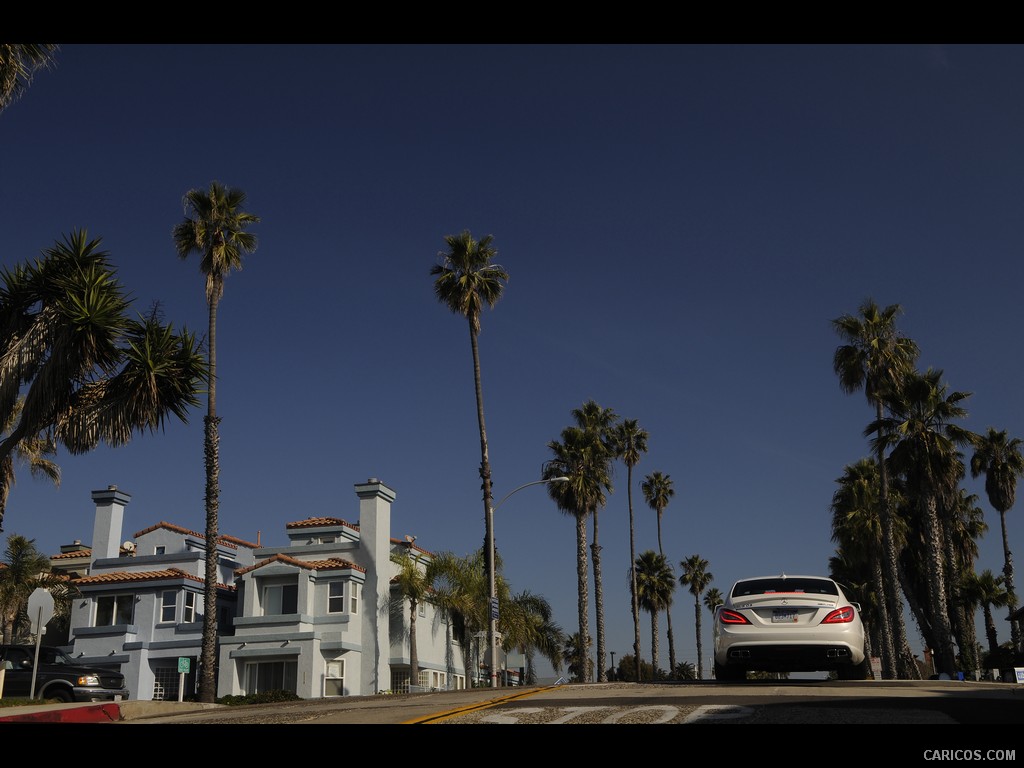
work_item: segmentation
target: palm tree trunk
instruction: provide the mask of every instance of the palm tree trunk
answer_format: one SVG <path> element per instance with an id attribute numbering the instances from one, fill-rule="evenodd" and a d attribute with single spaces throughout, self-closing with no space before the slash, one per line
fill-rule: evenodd
<path id="1" fill-rule="evenodd" d="M 419 672 L 418 653 L 416 633 L 417 600 L 410 600 L 410 686 L 419 686 Z"/>
<path id="2" fill-rule="evenodd" d="M 203 628 L 202 632 L 199 686 L 199 700 L 203 703 L 213 703 L 216 698 L 217 640 L 217 601 L 219 518 L 219 418 L 216 414 L 216 324 L 218 302 L 217 293 L 209 298 L 209 368 L 208 413 L 204 421 L 204 453 L 206 474 L 205 495 L 206 528 L 205 533 L 206 542 Z"/>
<path id="3" fill-rule="evenodd" d="M 884 596 L 886 621 L 882 628 L 882 648 L 883 678 L 917 679 L 920 675 L 907 641 L 903 609 L 903 603 L 899 588 L 898 561 L 889 495 L 888 471 L 885 460 L 884 449 L 880 440 L 876 458 L 879 471 L 880 488 L 879 497 L 883 544 L 883 567 L 885 575 L 881 590 Z M 876 416 L 880 423 L 883 416 L 883 407 L 881 399 L 876 399 Z"/>
<path id="4" fill-rule="evenodd" d="M 670 668 L 668 674 L 669 679 L 675 679 L 676 675 L 676 658 L 671 613 L 671 604 L 665 607 L 667 622 L 667 638 L 669 646 L 669 662 Z"/>
<path id="5" fill-rule="evenodd" d="M 589 658 L 589 651 L 590 641 L 588 623 L 588 595 L 587 572 L 588 568 L 587 547 L 586 516 L 582 514 L 576 514 L 578 599 L 579 645 L 579 671 L 581 682 L 591 682 Z"/>
<path id="6" fill-rule="evenodd" d="M 607 671 L 604 664 L 606 654 L 605 647 L 605 631 L 603 597 L 603 591 L 600 556 L 601 548 L 598 542 L 598 510 L 595 506 L 592 512 L 593 520 L 593 543 L 591 548 L 592 554 L 595 588 L 597 678 L 599 682 L 607 682 Z"/>
<path id="7" fill-rule="evenodd" d="M 927 570 L 929 593 L 928 597 L 930 612 L 933 618 L 933 627 L 936 646 L 933 650 L 938 670 L 952 676 L 955 670 L 956 665 L 947 606 L 946 585 L 942 541 L 936 508 L 936 500 L 932 495 L 923 500 L 924 513 L 923 518 L 926 545 Z"/>
<path id="8" fill-rule="evenodd" d="M 656 680 L 659 656 L 659 640 L 658 611 L 652 608 L 651 615 L 652 643 L 652 681 Z"/>
<path id="9" fill-rule="evenodd" d="M 701 625 L 701 615 L 699 595 L 696 595 L 694 604 L 695 612 L 696 641 L 697 655 L 697 680 L 703 680 L 703 659 L 702 648 Z"/>
<path id="10" fill-rule="evenodd" d="M 1017 608 L 1017 599 L 1014 588 L 1013 578 L 1014 572 L 1012 554 L 1010 549 L 1005 518 L 1005 510 L 1000 510 L 1000 516 L 1002 540 L 1004 555 L 1004 565 L 1003 572 L 1007 594 L 1009 615 L 1013 614 Z M 1010 627 L 1012 647 L 1016 650 L 1021 650 L 1021 636 L 1020 625 L 1018 621 L 1010 621 Z"/>
<path id="11" fill-rule="evenodd" d="M 633 646 L 634 654 L 635 679 L 640 682 L 641 666 L 640 660 L 641 652 L 641 641 L 639 619 L 639 607 L 637 594 L 636 575 L 635 531 L 632 498 L 632 466 L 628 465 L 627 471 L 628 479 L 627 494 L 628 500 L 630 531 L 630 587 L 631 607 L 634 630 L 634 642 Z"/>

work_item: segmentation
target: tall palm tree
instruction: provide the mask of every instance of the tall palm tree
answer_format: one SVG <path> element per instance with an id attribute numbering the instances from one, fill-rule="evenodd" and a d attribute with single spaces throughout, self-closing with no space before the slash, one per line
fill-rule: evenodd
<path id="1" fill-rule="evenodd" d="M 135 432 L 158 432 L 172 415 L 186 422 L 189 409 L 198 404 L 198 393 L 208 377 L 208 369 L 195 336 L 185 329 L 178 333 L 158 318 L 156 307 L 148 317 L 129 318 L 130 303 L 98 238 L 90 240 L 85 230 L 76 230 L 32 263 L 0 270 L 0 427 L 0 531 L 3 523 L 5 501 L 13 479 L 13 458 L 38 448 L 42 459 L 51 453 L 51 441 L 76 455 L 92 451 L 101 441 L 112 447 L 128 444 Z M 53 471 L 31 461 L 30 468 Z"/>
<path id="2" fill-rule="evenodd" d="M 652 550 L 646 550 L 637 557 L 635 566 L 638 600 L 641 608 L 649 613 L 651 617 L 652 647 L 652 675 L 655 680 L 658 676 L 659 642 L 658 614 L 662 611 L 668 611 L 672 603 L 672 598 L 676 583 L 674 574 L 668 561 L 663 554 L 656 553 Z"/>
<path id="3" fill-rule="evenodd" d="M 713 574 L 708 570 L 709 564 L 706 559 L 701 558 L 697 553 L 680 562 L 682 572 L 679 579 L 681 584 L 688 587 L 690 592 L 694 597 L 694 606 L 696 633 L 697 663 L 697 679 L 703 679 L 703 663 L 700 600 L 701 595 L 713 579 Z"/>
<path id="4" fill-rule="evenodd" d="M 636 593 L 635 560 L 636 560 L 634 515 L 632 497 L 632 473 L 642 454 L 647 452 L 648 432 L 639 426 L 637 420 L 627 419 L 618 425 L 615 436 L 618 456 L 627 467 L 627 492 L 630 538 L 630 586 L 631 608 L 634 630 L 633 656 L 635 669 L 635 679 L 640 680 L 641 650 L 641 640 L 639 620 L 639 606 Z"/>
<path id="5" fill-rule="evenodd" d="M 944 541 L 938 511 L 940 500 L 952 494 L 964 470 L 956 447 L 969 444 L 972 438 L 970 432 L 956 424 L 955 420 L 965 417 L 967 412 L 960 404 L 970 393 L 951 391 L 941 381 L 942 370 L 930 369 L 924 373 L 907 373 L 900 387 L 886 393 L 886 404 L 891 415 L 883 418 L 880 424 L 869 425 L 866 433 L 874 432 L 881 451 L 891 446 L 890 462 L 894 471 L 903 476 L 921 514 L 927 561 L 928 606 L 933 626 L 937 668 L 952 676 L 957 668 L 948 606 L 949 602 Z"/>
<path id="6" fill-rule="evenodd" d="M 217 550 L 219 535 L 219 418 L 216 411 L 217 359 L 216 333 L 218 308 L 223 295 L 225 279 L 232 271 L 242 270 L 244 255 L 253 253 L 257 246 L 257 238 L 245 229 L 261 220 L 243 209 L 247 196 L 242 190 L 229 188 L 214 180 L 207 189 L 191 189 L 185 195 L 183 201 L 185 216 L 173 229 L 172 235 L 177 254 L 183 260 L 194 254 L 198 255 L 200 272 L 204 275 L 209 324 L 208 337 L 209 370 L 208 409 L 204 422 L 206 546 L 203 635 L 201 652 L 199 697 L 202 702 L 209 703 L 214 701 L 216 690 L 216 649 L 217 621 L 216 612 Z"/>
<path id="7" fill-rule="evenodd" d="M 478 338 L 481 330 L 481 316 L 485 307 L 493 308 L 502 295 L 510 274 L 492 260 L 498 256 L 491 234 L 476 241 L 467 229 L 459 234 L 444 237 L 447 250 L 438 253 L 439 262 L 431 266 L 430 275 L 435 277 L 433 285 L 436 298 L 454 313 L 467 319 L 470 336 L 481 459 L 479 471 L 482 485 L 485 528 L 484 551 L 486 561 L 490 551 L 488 544 L 494 541 L 493 522 L 491 512 L 493 499 L 491 470 L 485 421 Z M 486 563 L 488 574 L 494 573 L 493 564 Z"/>
<path id="8" fill-rule="evenodd" d="M 1024 473 L 1024 457 L 1021 452 L 1022 441 L 1018 438 L 1009 438 L 1006 430 L 998 431 L 989 427 L 986 434 L 975 439 L 975 449 L 970 461 L 971 476 L 975 478 L 985 473 L 985 490 L 990 504 L 999 513 L 1004 557 L 1003 573 L 1010 615 L 1015 612 L 1018 604 L 1015 592 L 1013 562 L 1006 525 L 1006 513 L 1013 507 L 1018 478 Z M 1022 640 L 1019 622 L 1010 621 L 1011 639 L 1014 649 L 1020 650 Z"/>
<path id="9" fill-rule="evenodd" d="M 577 426 L 590 438 L 595 465 L 594 469 L 602 478 L 596 487 L 596 492 L 593 496 L 590 514 L 593 526 L 593 537 L 591 548 L 593 566 L 596 636 L 597 677 L 599 682 L 607 682 L 607 669 L 603 662 L 606 657 L 604 607 L 598 519 L 599 512 L 606 502 L 604 491 L 612 491 L 611 480 L 612 462 L 616 454 L 615 433 L 618 417 L 612 409 L 600 407 L 594 400 L 590 400 L 571 412 Z"/>
<path id="10" fill-rule="evenodd" d="M 20 44 L 2 43 L 0 47 L 0 113 L 19 98 L 31 83 L 35 73 L 39 70 L 54 65 L 58 44 Z"/>
<path id="11" fill-rule="evenodd" d="M 424 565 L 420 563 L 419 558 L 412 554 L 411 544 L 406 552 L 401 550 L 392 553 L 390 559 L 399 569 L 393 580 L 403 600 L 409 600 L 409 637 L 410 659 L 410 686 L 420 686 L 416 622 L 419 604 L 427 598 L 431 590 Z"/>
<path id="12" fill-rule="evenodd" d="M 562 476 L 570 478 L 567 482 L 552 483 L 547 486 L 550 497 L 554 500 L 558 509 L 575 519 L 578 605 L 578 618 L 577 647 L 585 654 L 590 654 L 588 569 L 586 520 L 596 507 L 604 503 L 604 490 L 610 487 L 609 464 L 606 450 L 594 441 L 587 431 L 577 426 L 570 426 L 562 430 L 561 441 L 549 441 L 548 447 L 554 457 L 544 464 L 542 478 L 547 480 Z M 584 681 L 591 682 L 591 663 L 590 659 L 581 659 L 577 665 Z"/>
<path id="13" fill-rule="evenodd" d="M 655 471 L 645 477 L 641 487 L 646 502 L 656 512 L 658 545 L 659 553 L 664 556 L 662 544 L 662 531 L 661 522 L 664 511 L 675 492 L 672 481 L 670 476 L 659 471 Z M 667 637 L 669 645 L 670 665 L 670 670 L 676 670 L 676 661 L 674 639 L 671 615 L 671 611 L 666 607 L 667 631 Z"/>
<path id="14" fill-rule="evenodd" d="M 883 417 L 883 396 L 901 381 L 903 374 L 912 370 L 919 353 L 916 343 L 902 335 L 896 328 L 896 317 L 903 312 L 899 304 L 894 304 L 881 308 L 870 298 L 861 303 L 858 315 L 845 314 L 831 322 L 833 327 L 844 343 L 836 348 L 833 358 L 833 367 L 843 391 L 850 394 L 863 389 L 869 404 L 875 408 L 875 423 L 880 424 Z M 884 441 L 878 440 L 875 458 L 879 468 L 879 512 L 883 541 L 884 600 L 879 606 L 881 622 L 883 677 L 911 679 L 919 677 L 919 671 L 906 637 L 902 597 L 899 593 L 898 554 L 892 524 L 888 474 L 884 458 Z"/>

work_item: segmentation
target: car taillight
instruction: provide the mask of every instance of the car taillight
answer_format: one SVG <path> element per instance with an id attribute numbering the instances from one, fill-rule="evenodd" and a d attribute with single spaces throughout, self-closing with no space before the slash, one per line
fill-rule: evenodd
<path id="1" fill-rule="evenodd" d="M 721 609 L 719 615 L 719 620 L 724 624 L 748 624 L 750 623 L 741 613 L 726 609 Z"/>
<path id="2" fill-rule="evenodd" d="M 831 612 L 822 620 L 822 624 L 848 623 L 854 620 L 855 613 L 853 607 L 849 606 L 845 606 Z"/>

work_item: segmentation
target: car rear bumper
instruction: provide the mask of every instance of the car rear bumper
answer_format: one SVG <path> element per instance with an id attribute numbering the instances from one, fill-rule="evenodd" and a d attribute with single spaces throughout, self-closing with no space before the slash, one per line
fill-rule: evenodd
<path id="1" fill-rule="evenodd" d="M 740 669 L 775 672 L 808 672 L 829 670 L 862 663 L 865 657 L 862 649 L 835 643 L 791 645 L 766 643 L 756 644 L 735 643 L 716 653 L 716 662 L 721 665 Z"/>

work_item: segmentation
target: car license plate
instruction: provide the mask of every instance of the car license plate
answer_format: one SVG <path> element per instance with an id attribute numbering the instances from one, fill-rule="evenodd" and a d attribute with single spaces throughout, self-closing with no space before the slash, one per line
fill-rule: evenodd
<path id="1" fill-rule="evenodd" d="M 797 620 L 797 612 L 792 609 L 777 609 L 773 611 L 772 618 L 772 623 L 795 623 Z"/>

